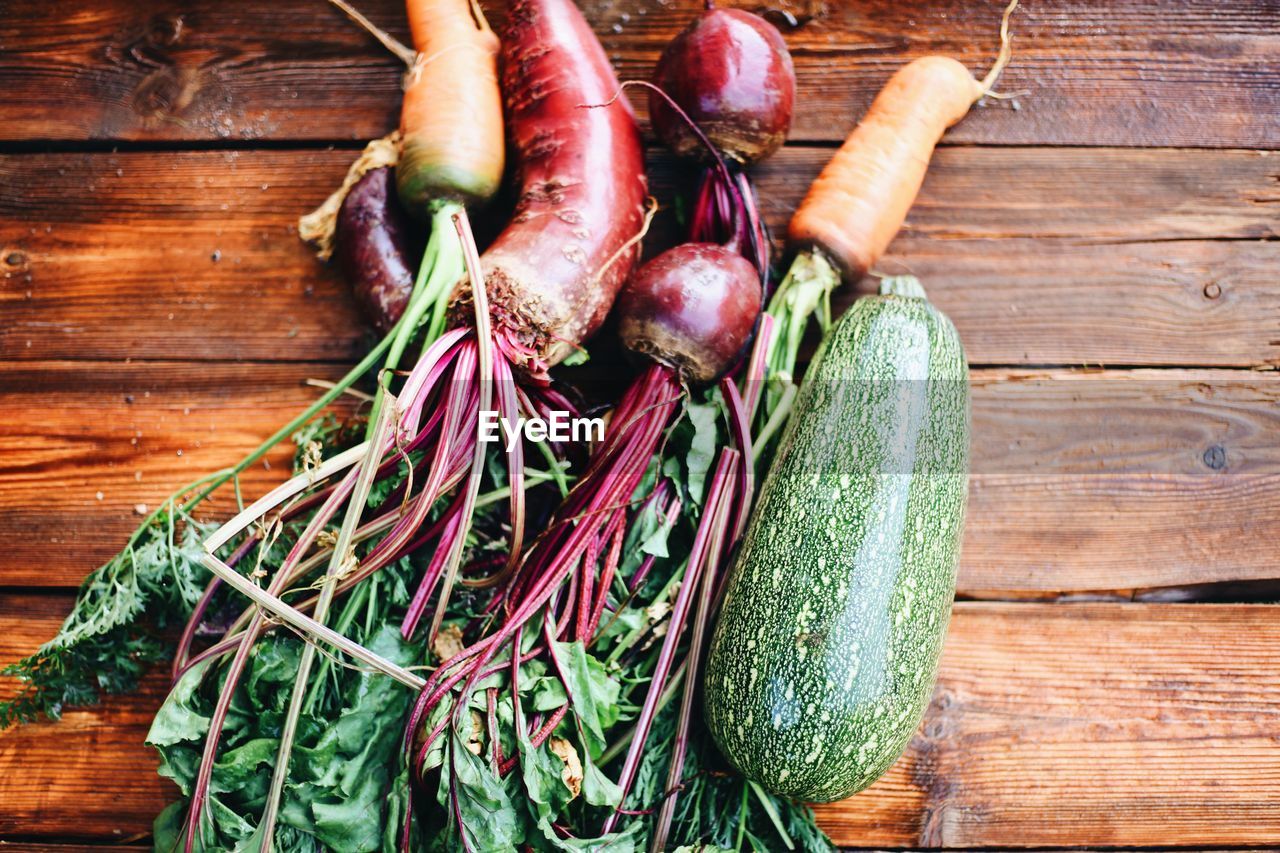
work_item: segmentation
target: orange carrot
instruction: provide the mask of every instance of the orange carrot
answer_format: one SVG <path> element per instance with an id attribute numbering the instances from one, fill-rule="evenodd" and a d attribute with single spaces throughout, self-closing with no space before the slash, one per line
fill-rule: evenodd
<path id="1" fill-rule="evenodd" d="M 408 0 L 407 9 L 413 43 L 417 53 L 405 80 L 401 119 L 402 147 L 397 173 L 397 188 L 401 202 L 411 211 L 425 217 L 433 204 L 442 200 L 469 202 L 485 200 L 495 192 L 503 175 L 505 150 L 501 96 L 497 76 L 498 40 L 478 7 L 469 0 Z"/>
<path id="2" fill-rule="evenodd" d="M 1010 58 L 1008 19 L 1019 0 L 1011 0 L 1002 18 L 1000 54 L 990 72 L 980 82 L 958 61 L 938 55 L 916 59 L 895 73 L 878 95 L 866 115 L 816 179 L 789 224 L 789 239 L 797 247 L 816 247 L 852 279 L 860 278 L 877 262 L 899 230 L 918 193 L 934 149 L 945 131 L 964 117 L 975 102 L 991 92 L 991 87 Z"/>
<path id="3" fill-rule="evenodd" d="M 502 104 L 497 71 L 499 40 L 490 28 L 476 0 L 405 0 L 414 48 L 410 48 L 374 24 L 346 0 L 328 0 L 406 64 L 400 130 L 370 145 L 381 147 L 371 159 L 369 151 L 353 165 L 343 186 L 304 223 L 307 241 L 315 243 L 326 260 L 331 251 L 333 220 L 349 188 L 374 166 L 396 165 L 397 196 L 402 206 L 421 220 L 430 220 L 443 206 L 483 202 L 495 193 L 501 181 L 505 164 L 505 143 Z M 394 144 L 394 156 L 388 161 L 381 149 Z"/>
<path id="4" fill-rule="evenodd" d="M 1005 8 L 1000 28 L 1001 48 L 992 69 L 979 82 L 958 61 L 937 55 L 917 59 L 896 72 L 875 99 L 869 111 L 817 177 L 789 224 L 789 241 L 797 251 L 788 272 L 772 296 L 766 311 L 774 320 L 775 334 L 767 355 L 770 382 L 756 416 L 762 448 L 784 421 L 795 390 L 792 380 L 809 320 L 814 314 L 824 334 L 832 321 L 830 295 L 842 280 L 860 279 L 877 263 L 900 228 L 922 184 L 934 147 L 948 128 L 963 118 L 976 101 L 987 94 L 1010 58 L 1009 19 L 1019 0 L 1011 0 Z"/>

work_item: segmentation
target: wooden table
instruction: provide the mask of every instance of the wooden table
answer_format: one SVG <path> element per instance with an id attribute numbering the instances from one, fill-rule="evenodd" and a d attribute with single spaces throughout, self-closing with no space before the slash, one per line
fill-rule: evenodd
<path id="1" fill-rule="evenodd" d="M 959 326 L 974 366 L 974 476 L 959 595 L 940 680 L 928 717 L 905 758 L 869 792 L 820 812 L 835 841 L 849 847 L 1216 846 L 1280 844 L 1280 614 L 1272 607 L 1280 565 L 1280 254 L 1280 134 L 1280 5 L 1272 0 L 1027 0 L 1014 19 L 1015 59 L 999 88 L 1022 97 L 981 107 L 949 134 L 885 270 L 914 270 Z M 365 343 L 344 285 L 297 241 L 293 222 L 335 186 L 357 147 L 397 121 L 397 63 L 321 1 L 85 0 L 74 5 L 8 0 L 0 31 L 0 662 L 19 658 L 53 633 L 81 576 L 119 548 L 142 508 L 197 474 L 235 460 L 315 394 L 303 379 L 338 375 Z M 800 25 L 786 33 L 799 72 L 800 106 L 790 146 L 757 171 L 765 213 L 778 233 L 811 178 L 893 69 L 911 57 L 938 51 L 983 69 L 994 54 L 996 0 L 787 0 Z M 141 840 L 170 794 L 141 740 L 164 685 L 157 675 L 136 695 L 0 735 L 0 835 L 19 849 Z M 695 0 L 590 0 L 586 10 L 624 77 L 646 77 L 660 47 L 694 12 Z M 372 19 L 403 34 L 399 0 L 361 0 Z M 674 167 L 655 152 L 654 185 L 669 200 Z M 279 476 L 280 464 L 254 472 L 252 490 Z"/>

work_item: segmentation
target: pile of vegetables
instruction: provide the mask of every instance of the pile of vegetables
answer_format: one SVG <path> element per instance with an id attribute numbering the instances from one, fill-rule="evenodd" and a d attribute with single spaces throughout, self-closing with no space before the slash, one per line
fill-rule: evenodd
<path id="1" fill-rule="evenodd" d="M 60 635 L 13 669 L 28 687 L 0 711 L 3 725 L 129 688 L 146 665 L 169 654 L 154 628 L 186 622 L 173 654 L 173 687 L 147 738 L 183 795 L 154 824 L 157 850 L 184 850 L 831 849 L 804 802 L 839 798 L 867 786 L 897 759 L 926 707 L 947 623 L 963 522 L 968 446 L 967 368 L 956 331 L 911 277 L 891 278 L 836 323 L 829 304 L 835 286 L 870 271 L 904 220 L 939 137 L 990 89 L 1009 57 L 1006 8 L 1000 59 L 981 83 L 953 60 L 929 56 L 899 70 L 812 187 L 788 228 L 794 262 L 771 294 L 769 246 L 746 169 L 785 141 L 795 98 L 794 70 L 780 35 L 756 15 L 708 7 L 664 52 L 650 87 L 654 132 L 677 153 L 704 163 L 685 242 L 635 268 L 649 215 L 639 130 L 601 47 L 572 0 L 512 0 L 500 40 L 469 0 L 408 0 L 413 50 L 382 34 L 345 2 L 334 1 L 407 63 L 401 128 L 367 147 L 337 192 L 300 229 L 343 270 L 382 340 L 355 370 L 241 464 L 183 489 L 143 523 L 124 552 L 90 577 Z M 607 318 L 639 371 L 614 402 L 599 441 L 539 442 L 509 432 L 519 420 L 580 411 L 581 396 L 556 376 Z M 481 254 L 468 219 L 498 189 L 504 169 L 504 105 L 517 200 L 509 223 Z M 291 434 L 296 448 L 294 477 L 247 506 L 239 499 L 238 474 Z M 318 413 L 373 370 L 378 382 L 367 412 L 344 422 Z M 220 526 L 197 520 L 202 501 L 225 483 L 236 487 L 238 514 Z M 794 383 L 800 344 L 813 317 L 825 338 L 801 388 Z M 482 441 L 480 424 L 494 412 L 508 425 L 501 442 Z"/>

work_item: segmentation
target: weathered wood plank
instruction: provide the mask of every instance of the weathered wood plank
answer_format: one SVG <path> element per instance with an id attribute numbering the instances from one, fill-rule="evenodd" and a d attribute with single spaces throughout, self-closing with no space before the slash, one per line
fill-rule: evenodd
<path id="1" fill-rule="evenodd" d="M 117 552 L 146 512 L 183 485 L 224 466 L 233 465 L 323 393 L 304 384 L 307 378 L 335 379 L 343 371 L 330 365 L 236 365 L 59 363 L 34 367 L 0 366 L 0 464 L 2 525 L 17 536 L 0 559 L 0 583 L 7 585 L 76 585 L 87 572 Z M 258 496 L 284 477 L 292 462 L 287 447 L 241 476 L 245 495 Z M 226 491 L 210 508 L 227 512 L 233 509 L 234 494 Z"/>
<path id="2" fill-rule="evenodd" d="M 1090 372 L 981 370 L 974 373 L 974 443 L 970 506 L 960 579 L 961 594 L 988 597 L 1037 596 L 1263 580 L 1280 576 L 1280 557 L 1270 536 L 1280 522 L 1280 374 L 1248 371 L 1164 370 Z M 334 377 L 333 365 L 192 365 L 184 363 L 0 365 L 0 539 L 8 543 L 0 557 L 0 585 L 71 586 L 118 549 L 139 519 L 136 504 L 154 504 L 186 481 L 236 461 L 319 393 L 301 384 L 306 377 Z M 257 468 L 245 476 L 246 495 L 257 495 L 283 473 L 286 460 L 277 454 L 272 473 Z"/>
<path id="3" fill-rule="evenodd" d="M 846 802 L 820 808 L 820 818 L 838 843 L 959 847 L 1001 844 L 1012 846 L 1112 846 L 1274 844 L 1280 837 L 1280 765 L 1276 759 L 1277 693 L 1280 683 L 1274 660 L 1280 625 L 1272 606 L 1077 605 L 1039 606 L 959 604 L 947 642 L 940 681 L 926 720 L 904 760 L 867 792 Z"/>
<path id="4" fill-rule="evenodd" d="M 913 270 L 925 279 L 935 301 L 956 320 L 974 363 L 1252 366 L 1280 361 L 1279 294 L 1270 286 L 1280 254 L 1274 211 L 1280 160 L 1251 152 L 953 148 L 940 151 L 905 231 L 881 266 L 886 271 Z M 343 174 L 352 152 L 241 152 L 14 155 L 0 158 L 0 300 L 7 321 L 0 328 L 0 359 L 104 358 L 315 360 L 354 359 L 367 335 L 340 280 L 312 257 L 293 232 L 296 217 L 324 198 Z M 786 220 L 830 152 L 800 148 L 785 151 L 757 172 L 762 208 L 776 235 L 784 234 Z M 664 200 L 689 179 L 667 158 L 653 158 L 654 189 Z M 675 239 L 671 210 L 662 215 L 648 244 L 654 248 Z"/>
<path id="5" fill-rule="evenodd" d="M 820 819 L 839 845 L 913 847 L 1268 845 L 1280 843 L 1280 766 L 1275 735 L 1280 722 L 1280 676 L 1275 665 L 1280 624 L 1271 605 L 1058 605 L 957 603 L 938 684 L 927 718 L 904 759 L 870 790 L 846 802 L 819 808 Z M 105 837 L 143 833 L 171 793 L 154 775 L 154 761 L 140 742 L 160 693 L 158 677 L 139 697 L 111 699 L 100 709 L 73 712 L 57 727 L 45 723 L 0 734 L 0 832 L 28 836 Z M 25 652 L 52 624 L 65 598 L 0 596 L 0 660 Z M 101 791 L 119 792 L 114 802 Z"/>
<path id="6" fill-rule="evenodd" d="M 158 761 L 154 752 L 143 744 L 152 716 L 167 690 L 167 679 L 160 672 L 148 677 L 136 695 L 109 698 L 99 707 L 68 711 L 58 723 L 43 722 L 0 732 L 0 835 L 30 838 L 49 837 L 124 841 L 150 833 L 151 822 L 162 807 L 177 796 L 177 788 L 155 774 Z M 0 594 L 0 661 L 9 662 L 31 653 L 41 640 L 55 630 L 70 604 L 66 597 Z M 0 698 L 11 697 L 15 684 L 12 679 L 0 678 Z"/>
<path id="7" fill-rule="evenodd" d="M 998 597 L 1193 585 L 1208 580 L 1268 580 L 1280 576 L 1280 556 L 1271 544 L 1280 513 L 1280 452 L 1274 439 L 1280 429 L 1280 374 L 1237 371 L 986 371 L 974 372 L 972 477 L 959 584 L 962 594 Z"/>
<path id="8" fill-rule="evenodd" d="M 7 321 L 1 334 L 0 353 L 9 358 L 110 357 L 213 359 L 243 358 L 356 359 L 367 334 L 338 275 L 320 264 L 296 236 L 296 220 L 338 185 L 353 152 L 238 153 L 239 152 L 116 155 L 39 155 L 7 157 L 0 166 L 0 256 Z"/>
<path id="9" fill-rule="evenodd" d="M 1273 269 L 1280 258 L 1280 243 L 1223 241 L 1152 242 L 1088 245 L 1069 240 L 984 240 L 941 242 L 903 236 L 879 266 L 886 273 L 913 272 L 924 282 L 932 300 L 955 321 L 972 364 L 1012 365 L 1203 366 L 1273 367 L 1280 364 L 1280 337 L 1275 320 L 1280 294 L 1274 287 Z M 868 280 L 838 299 L 841 306 L 875 286 Z"/>
<path id="10" fill-rule="evenodd" d="M 401 68 L 386 53 L 320 0 L 292 0 L 248 6 L 215 2 L 96 0 L 72 14 L 50 15 L 39 0 L 13 0 L 0 27 L 0 74 L 8 94 L 0 103 L 0 140 L 83 140 L 360 139 L 383 135 L 397 120 Z M 1015 111 L 1007 102 L 983 110 L 951 132 L 953 141 L 1046 144 L 1276 147 L 1280 94 L 1273 57 L 1280 46 L 1271 0 L 1160 2 L 1153 0 L 1043 2 L 1026 0 L 1014 21 L 1015 58 L 1000 85 L 1004 92 L 1026 92 Z M 883 0 L 853 4 L 787 0 L 769 5 L 780 23 L 790 14 L 800 25 L 785 32 L 795 60 L 800 92 L 794 140 L 839 140 L 856 121 L 887 77 L 906 60 L 932 53 L 952 55 L 980 73 L 994 58 L 1000 1 L 933 0 L 906 4 Z M 584 9 L 624 78 L 647 78 L 663 45 L 702 7 L 696 0 L 589 0 Z M 360 5 L 377 23 L 404 38 L 400 0 L 367 0 Z M 496 20 L 502 17 L 501 3 L 486 3 Z"/>

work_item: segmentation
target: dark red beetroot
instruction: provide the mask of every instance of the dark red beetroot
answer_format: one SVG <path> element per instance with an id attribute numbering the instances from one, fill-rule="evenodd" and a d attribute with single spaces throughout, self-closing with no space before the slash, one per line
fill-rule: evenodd
<path id="1" fill-rule="evenodd" d="M 735 363 L 749 339 L 761 306 L 761 286 L 755 267 L 734 249 L 714 243 L 687 243 L 668 250 L 641 267 L 624 288 L 618 299 L 619 335 L 627 348 L 676 370 L 686 382 L 701 384 L 712 382 Z"/>
<path id="2" fill-rule="evenodd" d="M 398 202 L 394 188 L 394 176 L 392 167 L 381 167 L 369 171 L 352 186 L 339 209 L 335 237 L 334 256 L 346 280 L 353 283 L 353 293 L 362 310 L 379 332 L 385 334 L 391 329 L 404 311 L 414 286 L 414 270 L 423 250 L 422 242 L 413 236 L 416 228 Z"/>
<path id="3" fill-rule="evenodd" d="M 513 220 L 481 257 L 499 345 L 512 344 L 527 354 L 523 368 L 535 359 L 547 366 L 557 364 L 600 327 L 637 257 L 647 189 L 639 128 L 625 99 L 615 99 L 608 107 L 584 108 L 612 101 L 620 87 L 601 45 L 572 0 L 516 0 L 511 4 L 503 46 L 503 89 L 508 100 L 508 128 L 518 164 L 521 194 Z M 453 316 L 464 320 L 472 315 L 470 286 L 464 279 L 454 297 Z"/>
<path id="4" fill-rule="evenodd" d="M 657 64 L 653 82 L 670 96 L 695 121 L 724 156 L 742 165 L 763 159 L 783 144 L 789 131 L 796 92 L 794 69 L 786 45 L 776 28 L 758 16 L 737 9 L 707 9 L 668 44 Z M 652 127 L 667 146 L 680 156 L 707 157 L 705 149 L 684 121 L 661 98 L 651 94 L 649 103 Z"/>

